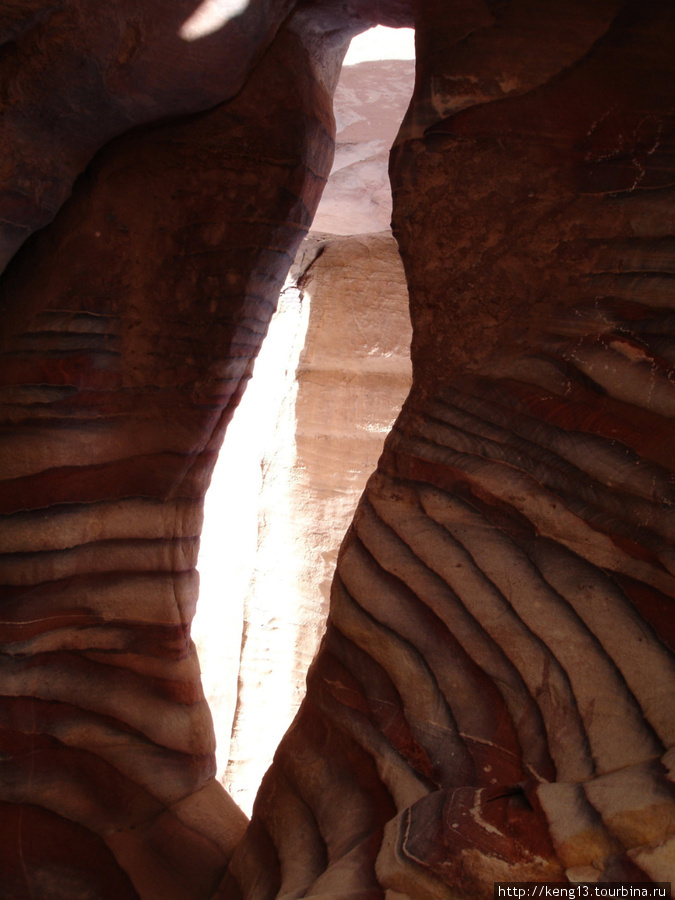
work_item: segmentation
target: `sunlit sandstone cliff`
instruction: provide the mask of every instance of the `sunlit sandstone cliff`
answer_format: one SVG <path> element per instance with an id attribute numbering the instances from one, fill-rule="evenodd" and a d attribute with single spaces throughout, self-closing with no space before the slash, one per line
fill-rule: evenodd
<path id="1" fill-rule="evenodd" d="M 201 576 L 200 603 L 193 630 L 216 732 L 219 775 L 232 795 L 249 812 L 262 777 L 305 692 L 306 673 L 325 627 L 330 585 L 338 550 L 368 477 L 374 469 L 386 436 L 410 388 L 409 346 L 411 334 L 405 277 L 390 229 L 391 197 L 387 172 L 388 149 L 403 118 L 412 88 L 412 60 L 372 60 L 344 66 L 335 98 L 337 156 L 314 222 L 334 233 L 311 232 L 300 250 L 255 369 L 255 378 L 236 413 L 208 496 L 199 567 Z M 385 232 L 348 239 L 339 235 L 386 228 Z"/>
<path id="2" fill-rule="evenodd" d="M 386 234 L 345 238 L 310 239 L 310 258 L 320 252 L 301 277 L 302 302 L 309 305 L 309 316 L 295 381 L 290 381 L 264 461 L 259 507 L 258 546 L 251 588 L 245 604 L 236 716 L 225 781 L 235 797 L 248 808 L 280 738 L 291 722 L 304 693 L 306 673 L 325 627 L 331 581 L 340 543 L 370 472 L 375 468 L 386 435 L 410 387 L 409 343 L 410 329 L 406 287 L 393 236 Z"/>

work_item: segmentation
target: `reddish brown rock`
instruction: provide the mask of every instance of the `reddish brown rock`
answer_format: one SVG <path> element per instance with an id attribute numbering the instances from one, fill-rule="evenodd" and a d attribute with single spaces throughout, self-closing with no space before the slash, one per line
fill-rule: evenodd
<path id="1" fill-rule="evenodd" d="M 0 21 L 0 41 L 3 46 L 0 75 L 4 88 L 0 101 L 3 118 L 1 189 L 0 268 L 4 266 L 29 234 L 49 222 L 69 195 L 76 178 L 103 144 L 131 128 L 165 118 L 207 110 L 237 94 L 273 39 L 278 29 L 294 8 L 314 58 L 330 70 L 329 56 L 346 48 L 350 36 L 379 21 L 385 24 L 410 24 L 409 2 L 401 0 L 384 4 L 372 0 L 334 9 L 330 3 L 283 0 L 181 0 L 168 6 L 160 0 L 114 0 L 103 7 L 87 0 L 4 3 Z"/>
<path id="2" fill-rule="evenodd" d="M 67 881 L 96 896 L 117 897 L 119 881 L 143 897 L 209 897 L 221 879 L 246 820 L 214 779 L 213 734 L 189 630 L 197 595 L 195 569 L 203 497 L 224 429 L 242 392 L 289 264 L 316 206 L 331 161 L 333 127 L 326 67 L 318 76 L 296 27 L 288 26 L 280 34 L 237 99 L 206 114 L 123 137 L 97 159 L 52 227 L 29 242 L 4 276 L 3 411 L 6 433 L 2 455 L 4 653 L 2 662 L 5 775 L 0 796 L 27 814 L 9 819 L 20 829 L 46 827 L 57 834 L 60 820 L 74 844 L 57 872 L 50 868 L 54 850 L 15 873 L 11 896 L 54 896 Z M 106 864 L 78 867 L 78 858 L 95 854 Z M 114 858 L 120 877 L 108 876 Z"/>
<path id="3" fill-rule="evenodd" d="M 579 12 L 571 34 L 531 17 L 525 25 L 516 2 L 492 11 L 478 3 L 457 20 L 419 8 L 417 94 L 392 156 L 394 224 L 412 296 L 414 386 L 343 545 L 332 594 L 328 636 L 310 675 L 306 708 L 281 746 L 252 818 L 275 835 L 271 798 L 283 773 L 285 792 L 304 799 L 303 777 L 288 778 L 287 761 L 321 716 L 326 723 L 324 760 L 365 751 L 378 769 L 355 771 L 339 807 L 345 842 L 364 847 L 355 792 L 384 784 L 398 811 L 359 865 L 359 883 L 411 897 L 491 896 L 494 880 L 668 880 L 672 871 L 672 811 L 673 659 L 654 604 L 641 613 L 628 586 L 638 582 L 652 597 L 673 597 L 672 522 L 672 337 L 667 282 L 672 266 L 672 54 L 675 32 L 671 9 L 663 4 Z M 497 91 L 492 79 L 497 63 L 508 77 L 522 43 L 538 33 L 552 44 L 539 69 L 530 65 Z M 472 96 L 457 92 L 460 70 L 470 64 Z M 294 850 L 288 838 L 277 846 L 282 874 Z M 326 874 L 344 870 L 325 842 Z M 322 875 L 304 895 L 322 895 Z M 385 728 L 381 710 L 387 701 L 391 712 Z"/>
<path id="4" fill-rule="evenodd" d="M 344 541 L 333 586 L 328 630 L 308 678 L 308 694 L 265 779 L 248 829 L 214 779 L 212 734 L 188 631 L 196 598 L 193 574 L 203 495 L 222 433 L 263 334 L 290 256 L 311 216 L 330 155 L 328 25 L 342 21 L 330 4 L 304 8 L 283 29 L 233 102 L 206 114 L 132 134 L 106 149 L 50 229 L 29 242 L 6 274 L 2 344 L 6 433 L 2 465 L 7 543 L 3 564 L 2 808 L 12 895 L 195 898 L 350 897 L 355 900 L 491 897 L 494 880 L 669 881 L 673 871 L 673 654 L 664 610 L 673 598 L 673 139 L 675 20 L 670 2 L 475 3 L 416 3 L 419 54 L 415 99 L 393 153 L 394 224 L 412 300 L 414 385 Z"/>
<path id="5" fill-rule="evenodd" d="M 69 194 L 74 181 L 98 149 L 110 139 L 132 127 L 166 116 L 186 114 L 211 107 L 236 94 L 293 5 L 292 0 L 259 0 L 241 5 L 241 15 L 225 15 L 223 24 L 200 38 L 190 39 L 185 28 L 200 4 L 187 0 L 167 6 L 153 1 L 141 4 L 120 0 L 103 6 L 72 0 L 67 3 L 47 3 L 17 6 L 7 10 L 4 51 L 0 73 L 6 86 L 2 99 L 4 125 L 2 143 L 4 160 L 2 193 L 3 225 L 0 248 L 3 266 L 30 233 L 50 221 Z M 238 13 L 236 3 L 229 6 Z"/>

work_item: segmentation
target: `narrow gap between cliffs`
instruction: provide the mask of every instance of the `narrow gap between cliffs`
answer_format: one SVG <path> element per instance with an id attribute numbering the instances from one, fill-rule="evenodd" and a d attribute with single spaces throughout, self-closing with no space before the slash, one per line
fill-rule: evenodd
<path id="1" fill-rule="evenodd" d="M 374 470 L 383 441 L 410 386 L 408 295 L 390 228 L 391 196 L 387 172 L 388 153 L 411 97 L 414 78 L 414 44 L 412 30 L 379 27 L 353 39 L 335 96 L 337 139 L 334 165 L 310 234 L 301 248 L 255 366 L 255 374 L 228 431 L 207 497 L 199 563 L 201 588 L 192 634 L 198 649 L 205 693 L 213 715 L 217 744 L 218 777 L 248 815 L 260 782 L 303 697 L 306 671 L 318 647 L 328 609 L 329 588 L 339 546 L 369 474 Z M 339 302 L 325 296 L 327 291 L 341 291 Z"/>

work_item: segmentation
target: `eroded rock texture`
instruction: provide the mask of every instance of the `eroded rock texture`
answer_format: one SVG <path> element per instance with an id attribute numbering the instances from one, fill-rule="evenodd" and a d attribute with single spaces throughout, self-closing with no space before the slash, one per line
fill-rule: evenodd
<path id="1" fill-rule="evenodd" d="M 328 630 L 308 677 L 308 694 L 263 783 L 249 828 L 213 779 L 212 734 L 188 631 L 196 596 L 193 572 L 202 498 L 224 426 L 245 381 L 293 250 L 310 218 L 331 159 L 330 95 L 340 51 L 325 36 L 357 27 L 341 6 L 304 6 L 282 27 L 234 100 L 205 113 L 128 135 L 103 150 L 51 227 L 29 241 L 5 274 L 3 302 L 3 590 L 1 856 L 8 897 L 250 898 L 337 897 L 364 900 L 492 895 L 493 880 L 674 880 L 672 554 L 674 127 L 675 11 L 663 1 L 415 2 L 418 54 L 415 96 L 391 156 L 395 228 L 411 294 L 414 384 L 342 547 L 332 591 Z M 403 6 L 379 0 L 361 19 L 405 21 Z"/>
<path id="2" fill-rule="evenodd" d="M 382 444 L 410 388 L 410 327 L 406 283 L 395 241 L 389 232 L 348 238 L 311 234 L 301 248 L 295 278 L 299 281 L 300 303 L 307 321 L 294 379 L 292 375 L 264 461 L 258 513 L 258 545 L 252 581 L 245 598 L 235 717 L 224 779 L 238 803 L 249 809 L 279 741 L 293 719 L 305 691 L 306 674 L 325 629 L 331 584 L 340 542 L 353 517 L 358 499 L 382 452 Z"/>
<path id="3" fill-rule="evenodd" d="M 410 896 L 491 896 L 494 879 L 671 879 L 673 871 L 672 811 L 673 663 L 668 645 L 672 597 L 672 369 L 669 282 L 673 217 L 672 10 L 664 4 L 596 7 L 562 23 L 560 6 L 527 12 L 527 38 L 518 3 L 491 12 L 477 5 L 444 29 L 426 7 L 419 10 L 417 95 L 392 156 L 394 221 L 411 292 L 415 385 L 343 546 L 332 594 L 329 630 L 309 677 L 307 699 L 261 789 L 251 828 L 229 871 L 249 894 L 253 865 L 243 851 L 279 860 L 278 878 L 268 895 L 381 897 L 383 890 Z M 539 64 L 523 67 L 522 47 L 538 33 L 542 42 Z M 289 817 L 304 822 L 295 835 L 284 825 Z M 340 795 L 339 813 L 327 796 Z"/>
<path id="4" fill-rule="evenodd" d="M 2 346 L 5 437 L 2 464 L 3 558 L 3 783 L 3 862 L 6 896 L 70 896 L 74 883 L 87 896 L 208 897 L 219 881 L 246 821 L 214 778 L 213 733 L 189 630 L 197 595 L 195 569 L 203 496 L 226 424 L 243 389 L 290 262 L 315 209 L 333 154 L 329 87 L 310 59 L 301 26 L 284 27 L 237 99 L 204 114 L 121 138 L 99 156 L 52 227 L 36 236 L 5 273 Z M 57 848 L 66 842 L 69 852 L 62 860 Z"/>

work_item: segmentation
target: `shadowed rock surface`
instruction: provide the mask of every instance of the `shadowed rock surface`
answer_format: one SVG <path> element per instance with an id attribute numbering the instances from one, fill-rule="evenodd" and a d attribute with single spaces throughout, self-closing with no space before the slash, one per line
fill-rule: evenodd
<path id="1" fill-rule="evenodd" d="M 194 571 L 203 499 L 218 445 L 247 378 L 296 248 L 310 223 L 332 160 L 331 97 L 346 40 L 370 21 L 410 24 L 404 4 L 380 2 L 345 9 L 327 2 L 297 6 L 249 7 L 257 25 L 232 54 L 210 54 L 233 68 L 217 89 L 178 90 L 201 65 L 173 38 L 141 80 L 151 98 L 120 123 L 107 87 L 74 75 L 72 51 L 122 78 L 127 57 L 94 47 L 83 54 L 79 29 L 92 21 L 93 6 L 8 7 L 5 104 L 12 140 L 5 171 L 8 244 L 49 220 L 95 146 L 139 122 L 155 122 L 106 145 L 52 223 L 27 241 L 6 270 L 2 286 L 2 695 L 1 866 L 8 898 L 340 898 L 360 900 L 492 897 L 493 881 L 672 881 L 673 877 L 673 412 L 675 9 L 667 2 L 413 2 L 418 54 L 414 98 L 392 151 L 393 224 L 411 297 L 413 385 L 343 543 L 333 583 L 327 632 L 308 676 L 308 693 L 261 786 L 250 824 L 215 780 L 212 731 L 189 631 L 197 595 Z M 55 130 L 50 95 L 76 84 L 67 140 L 44 141 Z M 147 59 L 181 26 L 150 6 L 136 11 L 157 24 Z"/>

